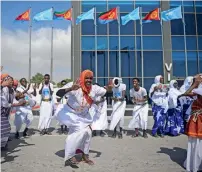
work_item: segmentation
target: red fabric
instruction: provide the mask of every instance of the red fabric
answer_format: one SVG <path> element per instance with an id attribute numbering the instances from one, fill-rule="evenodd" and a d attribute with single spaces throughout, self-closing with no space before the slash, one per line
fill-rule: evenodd
<path id="1" fill-rule="evenodd" d="M 89 70 L 85 70 L 81 73 L 80 78 L 80 82 L 81 88 L 83 92 L 84 97 L 88 103 L 90 105 L 91 105 L 93 101 L 89 95 L 92 88 L 92 86 L 90 87 L 86 87 L 85 82 L 85 78 L 89 77 L 93 77 L 93 72 Z"/>
<path id="2" fill-rule="evenodd" d="M 30 20 L 30 9 L 21 14 L 17 17 L 16 18 L 15 20 L 19 20 L 28 21 Z"/>
<path id="3" fill-rule="evenodd" d="M 14 80 L 13 86 L 16 86 L 17 88 L 18 84 L 18 80 Z"/>
<path id="4" fill-rule="evenodd" d="M 159 13 L 159 8 L 157 8 L 147 14 L 143 19 L 144 20 L 160 20 Z"/>
<path id="5" fill-rule="evenodd" d="M 113 20 L 118 19 L 118 9 L 116 8 L 114 8 L 106 12 L 101 14 L 99 17 L 101 20 Z"/>
<path id="6" fill-rule="evenodd" d="M 72 20 L 72 8 L 68 10 L 63 13 L 55 13 L 53 14 L 57 17 L 62 17 L 67 20 Z"/>
<path id="7" fill-rule="evenodd" d="M 2 81 L 7 77 L 10 75 L 6 74 L 1 74 L 1 81 Z"/>

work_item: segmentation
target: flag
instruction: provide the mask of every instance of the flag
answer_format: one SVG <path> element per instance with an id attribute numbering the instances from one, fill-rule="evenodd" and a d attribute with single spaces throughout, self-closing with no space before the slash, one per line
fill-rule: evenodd
<path id="1" fill-rule="evenodd" d="M 95 8 L 92 8 L 92 9 L 84 13 L 77 17 L 76 21 L 76 25 L 78 25 L 81 21 L 86 20 L 92 20 L 90 19 L 94 20 L 94 16 Z"/>
<path id="2" fill-rule="evenodd" d="M 161 17 L 163 21 L 168 21 L 176 19 L 182 19 L 182 15 L 181 6 L 174 8 L 164 11 L 161 12 Z"/>
<path id="3" fill-rule="evenodd" d="M 157 8 L 153 10 L 146 15 L 142 20 L 145 22 L 148 22 L 146 21 L 151 22 L 153 20 L 160 20 L 159 13 L 159 8 Z"/>
<path id="4" fill-rule="evenodd" d="M 139 9 L 139 7 L 137 8 L 128 14 L 124 16 L 121 16 L 122 24 L 122 25 L 126 25 L 130 20 L 136 20 L 140 19 L 140 15 L 138 14 L 140 14 Z"/>
<path id="5" fill-rule="evenodd" d="M 106 12 L 100 14 L 98 20 L 99 18 L 99 22 L 102 24 L 106 24 L 110 22 L 118 19 L 118 9 L 116 8 L 114 8 Z"/>
<path id="6" fill-rule="evenodd" d="M 53 8 L 51 8 L 49 9 L 36 14 L 33 18 L 33 20 L 38 21 L 44 21 L 53 20 Z"/>
<path id="7" fill-rule="evenodd" d="M 30 9 L 21 14 L 17 17 L 16 18 L 15 20 L 28 21 L 30 20 Z"/>
<path id="8" fill-rule="evenodd" d="M 72 8 L 66 11 L 58 12 L 55 11 L 53 17 L 54 20 L 58 20 L 63 19 L 68 20 L 72 20 Z"/>

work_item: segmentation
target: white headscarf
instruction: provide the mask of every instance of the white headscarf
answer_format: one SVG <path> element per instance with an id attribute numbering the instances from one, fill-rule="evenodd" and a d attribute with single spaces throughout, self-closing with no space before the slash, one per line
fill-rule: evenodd
<path id="1" fill-rule="evenodd" d="M 184 81 L 184 83 L 181 87 L 180 90 L 183 94 L 184 93 L 189 89 L 193 82 L 193 77 L 192 76 L 188 76 Z"/>
<path id="2" fill-rule="evenodd" d="M 152 84 L 152 85 L 149 92 L 149 96 L 151 99 L 151 94 L 154 90 L 154 87 L 158 85 L 160 82 L 160 78 L 161 80 L 162 75 L 157 75 L 159 76 L 156 76 L 154 80 L 154 84 Z"/>
<path id="3" fill-rule="evenodd" d="M 177 107 L 177 100 L 178 96 L 182 94 L 177 88 L 174 88 L 174 83 L 178 82 L 175 80 L 171 80 L 170 83 L 169 87 L 170 87 L 168 94 L 169 94 L 169 108 L 173 108 Z"/>

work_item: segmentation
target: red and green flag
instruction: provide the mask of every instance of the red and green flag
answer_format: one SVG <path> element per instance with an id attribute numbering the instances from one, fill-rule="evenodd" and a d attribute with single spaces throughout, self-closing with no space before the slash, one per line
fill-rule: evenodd
<path id="1" fill-rule="evenodd" d="M 25 21 L 29 21 L 30 19 L 30 9 L 26 11 L 15 18 L 15 20 Z"/>
<path id="2" fill-rule="evenodd" d="M 101 13 L 98 18 L 99 19 L 99 23 L 104 24 L 106 24 L 110 22 L 118 19 L 118 8 L 116 8 L 118 7 L 114 8 L 106 12 Z"/>
<path id="3" fill-rule="evenodd" d="M 68 20 L 72 20 L 72 8 L 66 11 L 58 12 L 56 12 L 55 10 L 54 15 L 53 19 L 55 20 L 59 20 L 63 19 Z"/>

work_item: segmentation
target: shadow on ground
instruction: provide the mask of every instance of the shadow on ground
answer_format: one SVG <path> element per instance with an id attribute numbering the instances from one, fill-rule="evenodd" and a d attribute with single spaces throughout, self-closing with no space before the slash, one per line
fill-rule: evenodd
<path id="1" fill-rule="evenodd" d="M 15 160 L 15 158 L 19 157 L 18 156 L 14 155 L 13 154 L 20 151 L 21 149 L 19 148 L 27 146 L 32 146 L 36 144 L 30 144 L 25 141 L 26 140 L 20 139 L 13 139 L 12 141 L 8 142 L 8 149 L 6 150 L 2 150 L 1 153 L 1 157 L 3 160 L 2 159 L 1 164 L 8 162 L 11 162 Z M 18 148 L 20 149 L 17 149 Z"/>
<path id="2" fill-rule="evenodd" d="M 172 161 L 178 164 L 183 168 L 184 168 L 183 164 L 186 158 L 187 153 L 186 149 L 184 149 L 177 147 L 173 147 L 172 149 L 164 147 L 160 147 L 160 151 L 156 152 L 159 153 L 163 153 L 168 155 Z"/>

